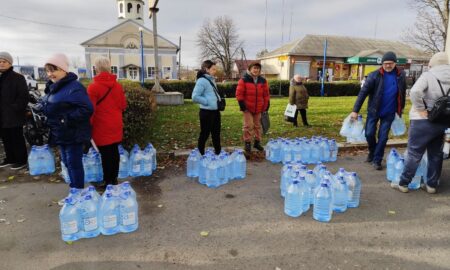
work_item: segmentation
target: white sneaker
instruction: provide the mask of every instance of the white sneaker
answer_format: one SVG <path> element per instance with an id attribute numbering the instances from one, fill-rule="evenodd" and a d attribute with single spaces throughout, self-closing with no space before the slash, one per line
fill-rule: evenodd
<path id="1" fill-rule="evenodd" d="M 435 194 L 436 192 L 436 188 L 431 187 L 427 185 L 426 186 L 426 192 L 430 194 Z"/>

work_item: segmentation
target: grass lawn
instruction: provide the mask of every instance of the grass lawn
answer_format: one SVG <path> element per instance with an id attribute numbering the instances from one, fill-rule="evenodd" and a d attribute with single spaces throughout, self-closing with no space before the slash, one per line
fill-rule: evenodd
<path id="1" fill-rule="evenodd" d="M 263 139 L 264 144 L 269 138 L 282 137 L 297 137 L 319 135 L 337 139 L 340 143 L 346 140 L 338 134 L 343 120 L 351 111 L 356 97 L 311 97 L 309 101 L 309 108 L 307 111 L 308 123 L 313 126 L 309 128 L 302 127 L 300 114 L 298 118 L 300 127 L 296 128 L 284 120 L 283 114 L 288 100 L 287 96 L 282 98 L 271 98 L 271 104 L 269 112 L 271 124 L 269 132 Z M 178 106 L 159 106 L 157 111 L 154 115 L 152 121 L 152 126 L 146 139 L 154 144 L 156 148 L 165 151 L 180 149 L 191 149 L 196 147 L 197 140 L 199 133 L 198 105 L 186 99 L 184 105 Z M 222 146 L 242 146 L 242 114 L 239 110 L 238 104 L 235 98 L 228 98 L 226 110 L 222 114 L 222 131 L 221 136 L 222 142 Z M 366 101 L 361 111 L 366 118 Z M 410 105 L 409 99 L 405 111 L 409 113 Z M 403 114 L 407 123 L 409 123 L 408 113 Z"/>

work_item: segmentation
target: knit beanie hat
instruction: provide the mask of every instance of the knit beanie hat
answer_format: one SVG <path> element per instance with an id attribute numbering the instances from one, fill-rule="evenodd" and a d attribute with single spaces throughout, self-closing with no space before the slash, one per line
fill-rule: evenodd
<path id="1" fill-rule="evenodd" d="M 444 52 L 439 52 L 435 54 L 434 54 L 430 60 L 429 62 L 429 66 L 430 68 L 436 66 L 444 65 L 448 65 L 449 64 L 449 60 L 448 55 Z"/>
<path id="2" fill-rule="evenodd" d="M 390 52 L 386 52 L 383 56 L 382 59 L 382 63 L 384 63 L 386 61 L 392 61 L 396 63 L 397 61 L 397 57 L 395 53 L 391 51 L 388 51 Z"/>
<path id="3" fill-rule="evenodd" d="M 0 52 L 0 59 L 2 59 L 8 61 L 12 66 L 13 62 L 13 57 L 7 52 Z"/>
<path id="4" fill-rule="evenodd" d="M 69 61 L 68 57 L 64 54 L 60 53 L 54 55 L 47 60 L 46 64 L 50 64 L 55 66 L 66 72 L 69 72 Z"/>

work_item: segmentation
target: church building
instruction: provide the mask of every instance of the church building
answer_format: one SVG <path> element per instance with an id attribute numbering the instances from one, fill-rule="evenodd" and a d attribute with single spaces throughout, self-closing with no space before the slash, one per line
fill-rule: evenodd
<path id="1" fill-rule="evenodd" d="M 153 32 L 144 26 L 144 0 L 117 0 L 118 15 L 119 23 L 115 26 L 81 44 L 85 49 L 85 54 L 87 73 L 88 77 L 91 78 L 96 75 L 94 64 L 96 58 L 102 56 L 108 57 L 111 61 L 112 67 L 112 73 L 117 74 L 118 78 L 139 81 L 141 76 L 142 60 L 141 51 L 140 30 L 143 30 L 144 64 L 144 78 L 149 80 L 155 78 L 154 41 Z M 177 45 L 166 39 L 158 35 L 158 50 L 161 79 L 176 79 L 178 74 L 177 65 L 177 53 L 179 49 Z"/>

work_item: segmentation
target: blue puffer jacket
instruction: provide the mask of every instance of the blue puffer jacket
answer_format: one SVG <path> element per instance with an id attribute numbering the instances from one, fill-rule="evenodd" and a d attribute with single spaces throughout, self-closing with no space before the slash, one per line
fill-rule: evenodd
<path id="1" fill-rule="evenodd" d="M 200 104 L 200 109 L 213 110 L 218 110 L 217 103 L 218 99 L 215 93 L 214 89 L 209 81 L 215 84 L 214 78 L 208 74 L 204 74 L 203 77 L 198 78 L 192 94 L 192 98 L 193 102 Z"/>
<path id="2" fill-rule="evenodd" d="M 86 90 L 82 84 L 77 81 L 77 76 L 73 73 L 68 73 L 66 77 L 55 83 L 48 82 L 46 90 L 47 94 L 42 101 L 42 108 L 44 113 L 47 117 L 47 123 L 50 128 L 50 134 L 49 143 L 52 145 L 62 145 L 88 142 L 91 137 L 91 133 L 90 118 L 93 112 L 93 107 L 87 94 Z"/>
<path id="3" fill-rule="evenodd" d="M 374 71 L 370 73 L 358 95 L 358 96 L 353 108 L 353 112 L 359 112 L 367 96 L 369 96 L 368 107 L 368 114 L 373 115 L 378 115 L 380 108 L 382 100 L 384 89 L 383 83 L 384 71 L 382 67 L 378 70 Z M 397 102 L 397 113 L 401 116 L 402 113 L 405 106 L 406 86 L 406 80 L 405 71 L 395 68 L 397 76 L 397 85 L 398 89 Z"/>

